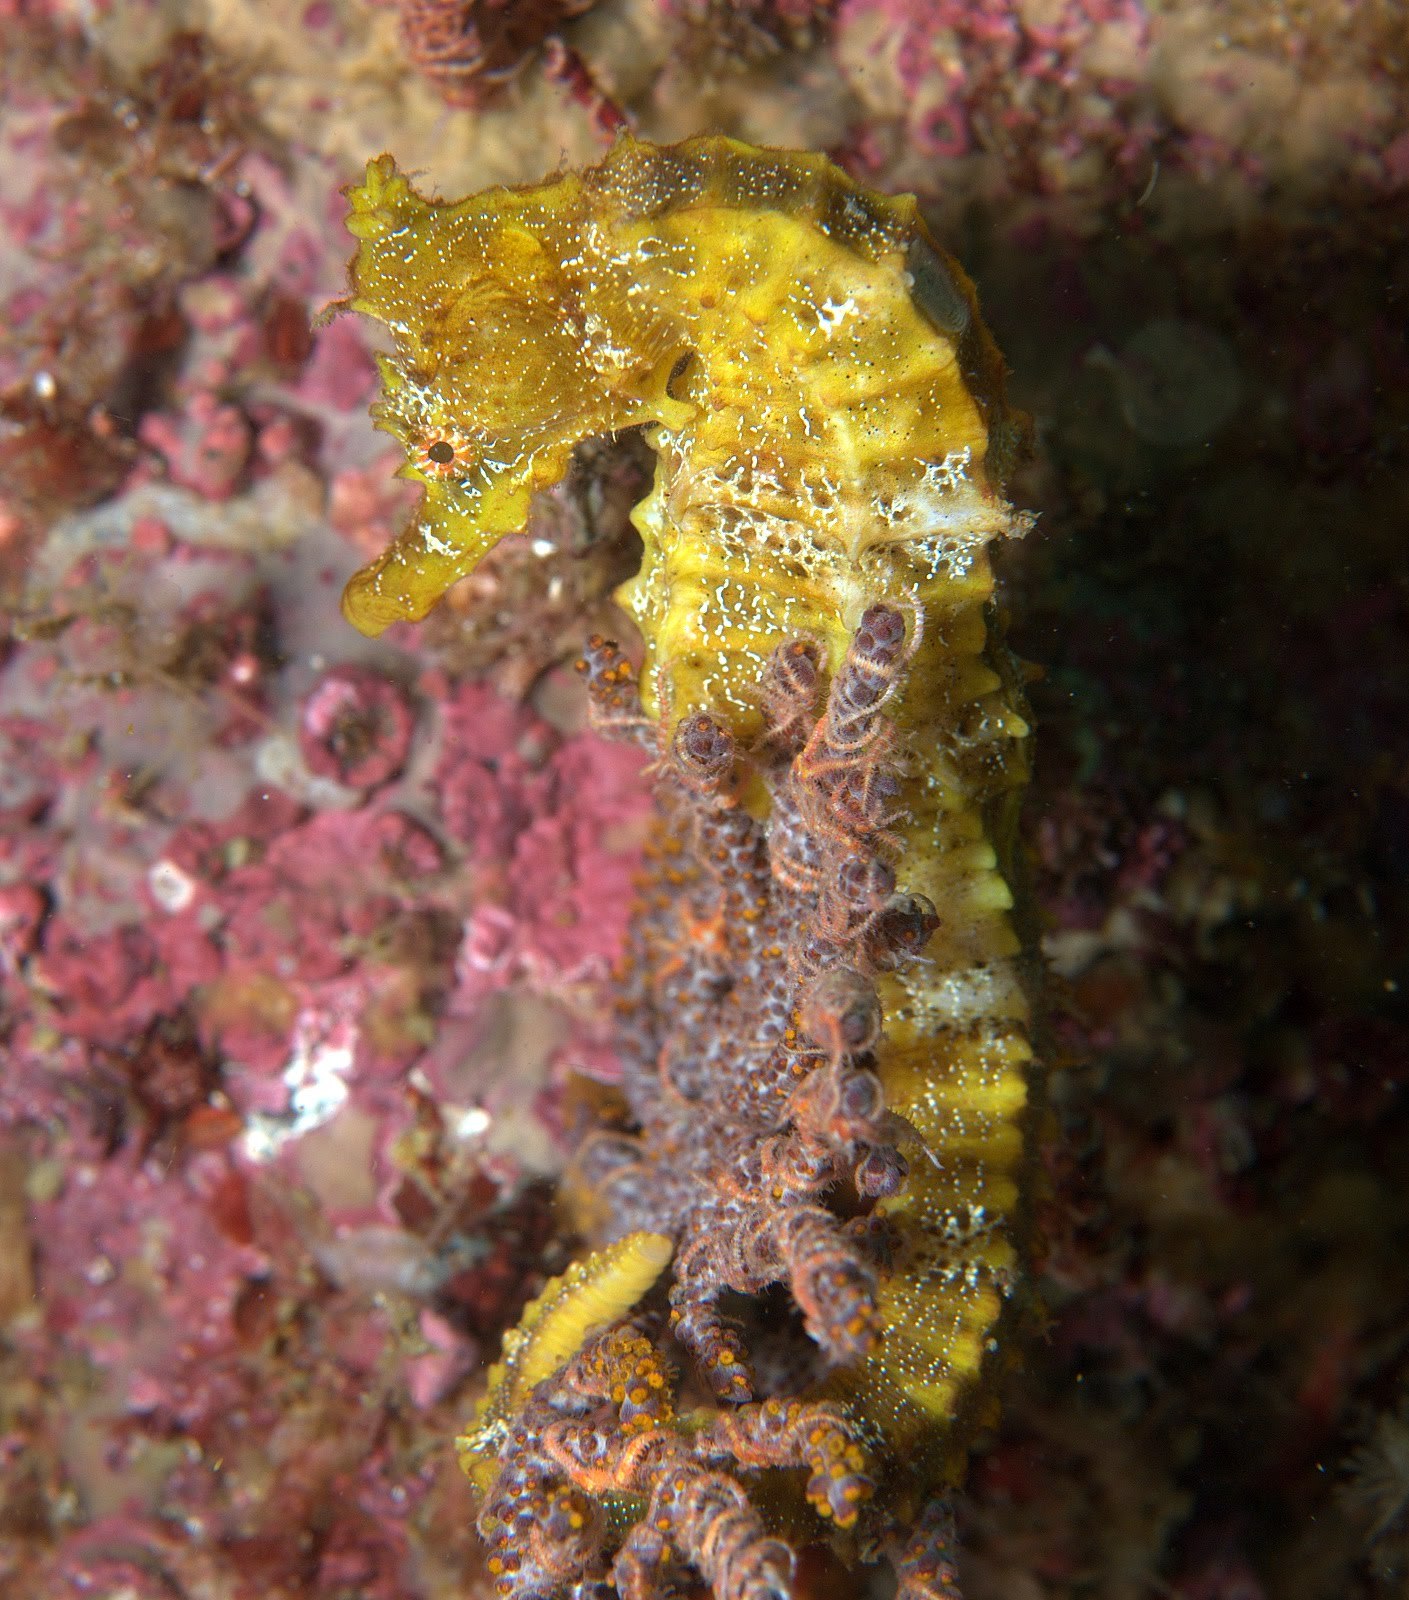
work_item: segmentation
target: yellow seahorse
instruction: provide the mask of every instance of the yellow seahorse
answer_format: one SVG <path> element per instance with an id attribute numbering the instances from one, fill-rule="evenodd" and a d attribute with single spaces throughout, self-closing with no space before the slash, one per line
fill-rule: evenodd
<path id="1" fill-rule="evenodd" d="M 350 193 L 349 229 L 359 238 L 348 306 L 386 323 L 394 341 L 375 418 L 406 447 L 404 474 L 425 485 L 419 508 L 395 544 L 347 586 L 345 613 L 364 632 L 420 616 L 500 538 L 523 528 L 531 494 L 560 480 L 579 442 L 640 425 L 658 457 L 654 488 L 632 515 L 644 546 L 640 571 L 617 594 L 645 640 L 642 698 L 665 747 L 683 721 L 705 713 L 744 749 L 763 725 L 757 685 L 765 660 L 786 640 L 811 640 L 834 676 L 868 607 L 886 602 L 907 616 L 910 636 L 903 684 L 886 707 L 904 757 L 892 837 L 899 888 L 932 901 L 940 920 L 919 961 L 877 977 L 885 1030 L 874 1054 L 887 1105 L 914 1130 L 907 1182 L 876 1205 L 902 1243 L 879 1284 L 880 1347 L 832 1379 L 827 1390 L 923 1488 L 952 1475 L 1019 1263 L 1031 1024 L 1009 886 L 1016 798 L 1026 775 L 1024 717 L 1012 667 L 993 633 L 989 542 L 1024 528 L 1001 494 L 1018 431 L 1004 400 L 1001 360 L 979 316 L 972 284 L 929 237 L 912 198 L 874 195 L 819 155 L 763 150 L 713 136 L 662 149 L 624 138 L 597 168 L 448 203 L 423 199 L 385 155 Z M 750 791 L 746 804 L 759 815 L 768 796 Z"/>

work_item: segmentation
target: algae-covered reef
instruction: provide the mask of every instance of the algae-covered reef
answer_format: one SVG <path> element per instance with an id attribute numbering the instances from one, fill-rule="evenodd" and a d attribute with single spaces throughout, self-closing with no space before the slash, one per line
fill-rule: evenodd
<path id="1" fill-rule="evenodd" d="M 691 1130 L 650 1062 L 688 978 L 703 1014 L 758 1002 L 741 963 L 755 897 L 827 895 L 825 916 L 788 922 L 778 948 L 857 971 L 843 1055 L 894 1010 L 927 908 L 887 921 L 903 881 L 896 805 L 907 720 L 952 713 L 912 698 L 944 651 L 996 673 L 1004 730 L 945 749 L 964 795 L 992 777 L 962 881 L 1029 888 L 984 916 L 1041 953 L 1043 1096 L 1030 1203 L 954 1249 L 1018 1249 L 994 1358 L 938 1396 L 934 1436 L 968 1443 L 964 1484 L 928 1525 L 932 1573 L 973 1600 L 1144 1596 L 1380 1600 L 1404 1587 L 1404 1234 L 1409 658 L 1403 543 L 1409 470 L 1409 66 L 1398 0 L 605 1 L 537 4 L 0 0 L 0 1294 L 0 1590 L 71 1600 L 111 1591 L 143 1600 L 462 1600 L 494 1593 L 476 1486 L 455 1460 L 457 1434 L 476 1455 L 564 1352 L 577 1382 L 639 1375 L 655 1437 L 689 1450 L 738 1413 L 711 1466 L 748 1496 L 742 1545 L 812 1600 L 893 1581 L 862 1544 L 910 1522 L 883 1439 L 821 1430 L 840 1476 L 818 1474 L 789 1406 L 851 1407 L 811 1330 L 872 1338 L 907 1263 L 886 1258 L 882 1222 L 925 1156 L 853 1061 L 845 1127 L 822 1102 L 788 1156 L 789 1207 L 742 1174 L 740 1217 L 797 1219 L 746 1262 L 679 1250 L 694 1167 L 647 1154 Z M 1009 374 L 999 407 L 981 348 L 948 398 L 972 456 L 945 475 L 973 510 L 1036 512 L 1036 536 L 985 545 L 1007 606 L 962 653 L 934 595 L 869 618 L 813 588 L 800 654 L 717 660 L 713 607 L 736 601 L 734 551 L 711 568 L 710 628 L 664 640 L 686 700 L 710 672 L 747 706 L 661 745 L 661 680 L 616 593 L 659 634 L 656 572 L 684 596 L 698 520 L 675 542 L 645 431 L 665 414 L 571 451 L 565 477 L 417 623 L 362 637 L 339 609 L 345 581 L 397 538 L 422 488 L 367 416 L 391 342 L 370 317 L 317 315 L 347 292 L 346 190 L 384 150 L 429 201 L 599 168 L 623 129 L 657 147 L 709 134 L 826 157 L 834 196 L 913 194 L 929 240 L 964 263 Z M 677 1285 L 784 1271 L 782 1254 L 839 1268 L 713 1301 L 759 1392 L 720 1402 L 667 1326 Z M 572 1263 L 611 1262 L 598 1304 L 624 1305 L 664 1246 L 674 1253 L 608 1350 L 585 1347 Z M 592 1548 L 616 1549 L 656 1488 L 643 1445 L 634 1489 L 587 1494 Z M 789 854 L 784 891 L 749 851 L 791 799 L 826 838 Z M 799 272 L 804 209 L 772 190 L 769 311 Z M 872 721 L 832 702 L 851 652 L 882 700 Z M 693 1081 L 717 1029 L 674 1035 L 668 1080 Z M 942 274 L 920 295 L 936 328 L 972 302 Z M 1008 408 L 1032 417 L 1031 452 L 999 470 Z M 1006 623 L 1040 739 L 1031 742 L 995 625 Z M 1010 1273 L 992 1252 L 972 1302 L 986 1319 Z M 721 886 L 699 844 L 717 828 L 740 875 Z M 672 364 L 658 378 L 685 405 L 708 374 Z M 807 1013 L 824 1032 L 848 993 L 835 988 Z M 719 1492 L 673 1508 L 696 1531 Z M 825 317 L 856 333 L 846 286 Z M 787 377 L 751 359 L 731 382 Z M 822 326 L 796 327 L 800 368 Z"/>

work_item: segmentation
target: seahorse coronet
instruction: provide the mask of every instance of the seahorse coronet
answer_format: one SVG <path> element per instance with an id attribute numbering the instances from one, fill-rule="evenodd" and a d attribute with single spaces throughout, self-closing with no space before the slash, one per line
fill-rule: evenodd
<path id="1" fill-rule="evenodd" d="M 764 1189 L 757 1160 L 708 1177 L 738 1130 L 693 1156 L 687 1119 L 662 1157 L 745 1209 L 759 1233 L 735 1245 L 628 1184 L 592 1223 L 637 1241 L 657 1226 L 674 1240 L 673 1328 L 710 1356 L 721 1404 L 747 1397 L 737 1338 L 687 1291 L 692 1271 L 731 1288 L 787 1277 L 840 1364 L 806 1402 L 842 1406 L 892 1486 L 875 1504 L 900 1516 L 954 1474 L 1021 1273 L 1031 1035 L 1024 946 L 1013 917 L 1015 831 L 1030 722 L 995 620 L 990 544 L 1028 528 L 1002 494 L 1021 428 L 1005 402 L 1004 370 L 967 277 L 928 234 L 913 197 L 872 194 L 819 154 L 758 149 L 718 136 L 661 148 L 623 137 L 596 168 L 450 202 L 422 198 L 385 155 L 349 195 L 357 248 L 348 305 L 386 324 L 393 340 L 375 420 L 402 443 L 423 499 L 400 538 L 347 586 L 345 613 L 367 633 L 421 616 L 500 539 L 523 528 L 532 494 L 560 480 L 581 441 L 638 427 L 657 455 L 653 486 L 631 515 L 644 547 L 640 570 L 616 592 L 645 643 L 636 711 L 617 655 L 597 687 L 619 730 L 655 725 L 658 760 L 712 839 L 702 867 L 662 877 L 649 939 L 681 938 L 710 1004 L 708 963 L 736 948 L 775 962 L 773 986 L 749 979 L 770 1007 L 780 1080 L 737 1084 L 739 1102 L 784 1106 L 796 1074 L 823 1070 L 797 1040 L 804 988 L 820 974 L 854 966 L 878 1000 L 880 1025 L 836 1022 L 831 1072 L 874 1071 L 903 1150 L 878 1144 L 880 1122 L 776 1109 L 777 1174 Z M 821 1200 L 853 1148 L 875 1187 L 870 1219 L 892 1242 L 873 1271 Z M 528 1392 L 494 1374 L 479 1450 Z M 688 1104 L 699 1062 L 664 1052 L 656 1072 Z M 684 913 L 674 935 L 659 919 L 705 886 L 719 875 L 719 907 Z M 785 952 L 787 906 L 808 908 L 818 931 Z M 655 1494 L 638 1439 L 621 1494 Z M 509 1365 L 545 1325 L 536 1311 L 505 1345 Z M 787 1230 L 767 1232 L 769 1195 L 790 1212 Z M 555 1360 L 590 1330 L 574 1311 Z M 665 1138 L 647 1106 L 639 1139 Z"/>

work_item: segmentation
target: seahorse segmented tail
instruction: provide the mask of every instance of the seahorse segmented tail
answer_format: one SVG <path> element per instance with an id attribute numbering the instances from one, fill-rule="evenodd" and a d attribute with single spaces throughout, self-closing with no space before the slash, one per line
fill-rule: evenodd
<path id="1" fill-rule="evenodd" d="M 843 1497 L 809 1488 L 814 1506 L 847 1527 L 866 1494 L 853 1453 L 865 1441 L 901 1515 L 950 1472 L 1018 1263 L 1030 1023 L 1008 881 L 1027 730 L 1011 668 L 991 633 L 990 540 L 1021 529 L 1000 490 L 1015 444 L 998 358 L 964 274 L 931 242 L 911 199 L 871 195 L 820 156 L 764 151 L 714 137 L 661 149 L 623 139 L 597 169 L 443 205 L 420 198 L 384 156 L 351 193 L 352 305 L 393 331 L 378 422 L 401 440 L 425 497 L 397 544 L 348 586 L 346 613 L 367 632 L 421 614 L 499 538 L 522 527 L 532 491 L 558 481 L 581 440 L 640 425 L 658 455 L 655 485 L 633 515 L 644 545 L 640 571 L 618 594 L 645 641 L 639 703 L 613 647 L 598 643 L 587 660 L 598 708 L 624 725 L 647 723 L 672 768 L 674 849 L 704 865 L 673 869 L 680 903 L 642 918 L 633 983 L 648 1016 L 628 1090 L 641 1134 L 602 1142 L 585 1166 L 608 1199 L 604 1238 L 654 1229 L 676 1240 L 675 1327 L 725 1406 L 750 1405 L 747 1350 L 715 1306 L 719 1291 L 787 1282 L 834 1371 L 800 1403 L 846 1461 Z M 682 1448 L 678 1423 L 653 1420 L 648 1443 L 604 1445 L 595 1469 L 522 1442 L 512 1471 L 657 1501 Z M 700 1566 L 702 1507 L 725 1504 L 680 1467 L 687 1483 L 663 1512 L 677 1558 Z M 748 1470 L 795 1464 L 777 1428 L 752 1457 L 722 1423 L 691 1423 L 698 1444 Z M 743 1553 L 754 1522 L 736 1507 L 737 1571 L 779 1572 L 775 1556 Z M 695 1048 L 726 1025 L 740 1030 L 733 1050 Z M 580 1388 L 572 1416 L 618 1403 Z M 606 1370 L 618 1357 L 592 1343 L 579 1358 Z M 839 1187 L 853 1189 L 848 1222 L 834 1204 Z M 857 1021 L 879 997 L 879 1030 Z M 508 1573 L 505 1593 L 539 1593 Z M 628 1538 L 622 1572 L 643 1555 Z"/>

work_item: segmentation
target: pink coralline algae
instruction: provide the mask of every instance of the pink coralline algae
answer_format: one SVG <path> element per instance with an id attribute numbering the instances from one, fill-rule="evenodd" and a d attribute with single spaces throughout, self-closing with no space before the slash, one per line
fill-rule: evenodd
<path id="1" fill-rule="evenodd" d="M 455 686 L 441 708 L 444 732 L 437 781 L 445 827 L 497 892 L 467 920 L 459 961 L 461 993 L 474 993 L 505 971 L 520 970 L 544 985 L 605 979 L 624 938 L 637 860 L 620 846 L 644 827 L 650 805 L 640 781 L 640 756 L 598 738 L 560 739 L 542 718 L 475 682 Z"/>
<path id="2" fill-rule="evenodd" d="M 10 978 L 18 975 L 21 963 L 31 954 L 37 945 L 40 927 L 45 911 L 45 898 L 33 884 L 20 882 L 0 889 L 0 971 Z"/>
<path id="3" fill-rule="evenodd" d="M 0 304 L 8 337 L 0 346 L 0 521 L 11 518 L 30 536 L 53 509 L 92 502 L 116 488 L 133 457 L 131 427 L 140 373 L 172 359 L 185 335 L 178 293 L 246 239 L 256 216 L 249 196 L 233 178 L 233 168 L 251 133 L 250 119 L 237 91 L 215 71 L 204 41 L 193 33 L 174 36 L 153 69 L 132 82 L 36 6 L 5 18 L 6 46 L 0 72 L 6 115 L 2 130 L 8 244 Z M 223 433 L 217 442 L 228 457 L 232 441 Z"/>
<path id="4" fill-rule="evenodd" d="M 376 372 L 368 351 L 346 320 L 317 329 L 299 385 L 300 398 L 309 405 L 327 407 L 346 412 L 362 408 L 376 385 Z"/>
<path id="5" fill-rule="evenodd" d="M 369 669 L 343 667 L 327 673 L 307 697 L 302 708 L 300 724 L 300 750 L 310 771 L 356 789 L 373 789 L 398 774 L 410 748 L 415 716 L 402 690 L 390 680 Z"/>
<path id="6" fill-rule="evenodd" d="M 289 612 L 279 563 L 190 545 L 163 520 L 144 513 L 124 550 L 88 552 L 54 586 L 49 615 L 9 639 L 0 674 L 0 1169 L 0 1375 L 0 1526 L 69 1495 L 95 1514 L 0 1549 L 0 1590 L 74 1598 L 118 1585 L 135 1595 L 208 1592 L 227 1600 L 406 1596 L 415 1517 L 447 1521 L 438 1543 L 464 1544 L 470 1520 L 456 1473 L 388 1419 L 413 1415 L 444 1439 L 467 1376 L 534 1288 L 550 1222 L 516 1145 L 496 1138 L 497 1119 L 543 1108 L 536 1163 L 546 1160 L 566 1063 L 582 1060 L 610 1077 L 588 988 L 619 955 L 639 852 L 639 759 L 486 688 L 394 657 L 309 669 L 278 647 Z M 93 1460 L 68 1448 L 54 1401 L 79 1372 Z M 517 1086 L 497 1053 L 518 1007 L 537 1031 L 512 1033 Z"/>
<path id="7" fill-rule="evenodd" d="M 179 415 L 151 413 L 141 421 L 139 437 L 162 456 L 169 479 L 210 500 L 224 500 L 236 493 L 249 462 L 252 448 L 252 432 L 248 421 L 237 407 L 223 403 L 209 391 L 193 395 Z"/>
<path id="8" fill-rule="evenodd" d="M 1016 5 L 1010 0 L 942 0 L 941 4 L 917 6 L 902 0 L 842 0 L 837 30 L 855 34 L 861 59 L 882 53 L 892 60 L 895 77 L 904 90 L 906 135 L 924 155 L 955 158 L 985 147 L 1037 165 L 1056 156 L 1073 157 L 1095 142 L 1114 160 L 1127 163 L 1145 152 L 1154 129 L 1126 116 L 1148 47 L 1150 21 L 1139 0 L 1055 0 L 1051 3 Z"/>
<path id="9" fill-rule="evenodd" d="M 898 171 L 931 202 L 955 214 L 967 201 L 1023 197 L 1020 220 L 1091 233 L 1113 207 L 1147 221 L 1174 214 L 1198 226 L 1216 213 L 1248 214 L 1261 197 L 1304 197 L 1334 178 L 1388 193 L 1403 182 L 1405 104 L 1401 17 L 1394 6 L 1149 5 L 1142 0 L 843 0 L 835 16 L 833 52 L 847 85 L 865 108 L 847 143 L 847 159 L 859 172 Z"/>

